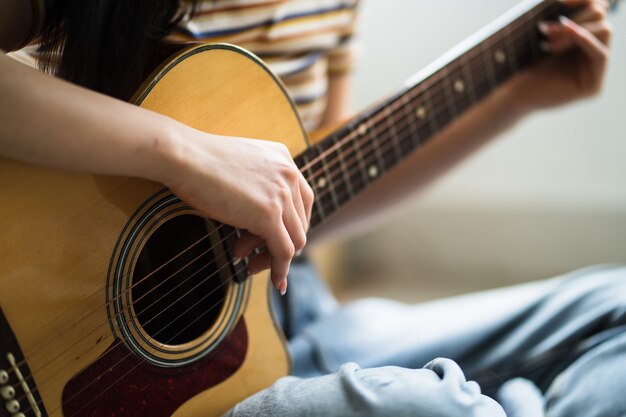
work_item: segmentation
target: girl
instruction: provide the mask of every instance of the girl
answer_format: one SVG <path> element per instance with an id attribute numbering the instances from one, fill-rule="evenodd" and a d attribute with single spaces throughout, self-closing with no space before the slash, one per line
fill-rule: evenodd
<path id="1" fill-rule="evenodd" d="M 294 64 L 294 57 L 316 62 L 285 75 L 287 85 L 300 75 L 325 81 L 312 102 L 318 108 L 305 116 L 309 127 L 344 119 L 348 84 L 349 42 L 356 4 L 352 1 L 202 1 L 194 6 L 177 1 L 61 0 L 5 0 L 0 3 L 0 48 L 10 52 L 38 38 L 40 67 L 58 77 L 49 77 L 0 54 L 0 153 L 3 157 L 56 168 L 110 175 L 134 176 L 160 182 L 208 217 L 247 230 L 234 249 L 237 257 L 246 257 L 254 248 L 266 246 L 268 251 L 250 258 L 251 273 L 271 267 L 273 284 L 284 294 L 291 260 L 305 246 L 314 195 L 284 146 L 251 138 L 228 138 L 192 129 L 173 120 L 118 100 L 127 99 L 156 62 L 171 52 L 170 30 L 179 27 L 177 38 L 209 40 L 229 36 L 268 58 Z M 626 364 L 616 353 L 626 345 L 623 334 L 601 332 L 622 325 L 624 270 L 616 268 L 576 274 L 570 277 L 426 306 L 406 306 L 385 301 L 369 300 L 338 307 L 305 263 L 292 265 L 292 287 L 279 312 L 284 318 L 296 375 L 315 378 L 288 377 L 230 410 L 232 416 L 270 415 L 279 416 L 425 415 L 434 416 L 504 415 L 498 404 L 482 394 L 477 383 L 468 381 L 453 360 L 435 360 L 422 369 L 413 369 L 440 354 L 455 359 L 492 394 L 498 393 L 508 412 L 543 413 L 541 402 L 526 400 L 538 393 L 526 383 L 502 385 L 501 377 L 526 376 L 545 390 L 553 415 L 591 415 L 591 405 L 599 407 L 598 415 L 618 415 L 625 411 L 624 396 L 606 394 L 620 386 L 624 376 L 608 371 Z M 566 6 L 578 9 L 572 18 L 542 25 L 552 57 L 516 76 L 439 135 L 432 145 L 419 152 L 354 200 L 311 237 L 314 241 L 356 227 L 419 188 L 533 111 L 585 98 L 599 91 L 605 74 L 611 30 L 605 18 L 608 3 L 602 0 L 562 0 Z M 269 36 L 280 29 L 280 20 L 257 26 L 246 21 L 246 8 L 288 18 L 290 7 L 303 9 L 301 15 L 317 16 L 321 24 L 317 31 L 298 30 L 289 42 Z M 588 344 L 590 326 L 596 323 L 598 344 Z M 598 298 L 606 308 L 585 315 Z M 404 366 L 362 369 L 351 361 L 370 367 L 391 364 Z M 496 318 L 485 308 L 500 305 Z M 460 317 L 449 313 L 460 309 L 467 313 Z M 607 370 L 599 380 L 593 370 Z"/>

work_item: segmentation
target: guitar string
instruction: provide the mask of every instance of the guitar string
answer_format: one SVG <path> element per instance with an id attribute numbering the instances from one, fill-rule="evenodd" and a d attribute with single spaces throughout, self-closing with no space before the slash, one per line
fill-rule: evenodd
<path id="1" fill-rule="evenodd" d="M 313 160 L 309 161 L 309 165 L 311 164 L 315 164 L 319 158 L 323 158 L 327 152 L 321 154 Z M 207 234 L 202 238 L 198 241 L 193 244 L 188 248 L 186 249 L 189 249 L 199 243 L 199 241 L 203 240 L 205 238 L 210 236 L 210 234 Z M 94 296 L 99 295 L 101 291 L 108 289 L 105 287 L 93 294 L 91 295 Z M 212 233 L 218 232 L 220 230 L 223 225 L 221 223 Z M 147 278 L 152 274 L 148 274 L 148 275 L 137 282 L 134 284 L 140 284 L 143 279 Z M 468 60 L 468 61 L 474 59 L 481 58 L 478 56 L 471 56 Z M 426 88 L 422 88 L 422 90 L 421 95 L 425 93 L 429 87 L 424 87 Z M 171 260 L 170 261 L 172 261 L 178 257 L 179 256 L 186 252 L 186 250 L 176 256 Z M 500 42 L 504 42 L 504 40 L 502 39 L 495 39 L 495 43 Z M 101 307 L 97 307 L 92 313 L 99 311 Z M 340 141 L 333 146 L 335 147 L 341 144 Z M 304 167 L 300 170 L 304 170 L 308 169 L 308 166 Z M 53 321 L 61 318 L 61 316 L 56 317 Z M 521 21 L 522 25 L 523 25 L 527 22 L 525 22 Z M 162 266 L 169 264 L 169 261 L 163 265 Z M 153 273 L 158 272 L 158 268 L 157 270 L 153 271 Z M 484 55 L 484 50 L 480 53 Z M 343 139 L 350 139 L 350 137 L 347 137 Z M 317 174 L 318 173 L 314 173 L 312 176 Z M 124 294 L 123 293 L 118 295 L 120 296 Z M 512 23 L 516 23 L 518 22 L 514 22 Z M 338 158 L 334 159 L 337 160 Z M 114 299 L 110 300 L 113 301 Z M 90 315 L 89 313 L 88 316 Z"/>
<path id="2" fill-rule="evenodd" d="M 541 20 L 541 18 L 537 19 L 539 15 L 548 11 L 551 6 L 555 6 L 553 2 L 547 1 L 545 9 L 537 11 L 532 10 L 528 13 L 536 15 L 523 22 L 520 18 L 510 24 L 509 28 L 519 23 L 518 27 L 513 30 L 509 30 L 508 36 L 499 38 L 495 37 L 492 39 L 489 38 L 477 45 L 477 48 L 472 48 L 459 58 L 466 58 L 465 66 L 469 66 L 469 61 L 484 59 L 484 47 L 491 47 L 499 43 L 513 42 L 515 43 L 525 35 L 527 36 L 532 33 L 524 30 L 530 28 L 524 26 L 531 22 L 535 22 Z M 448 74 L 442 74 L 436 73 L 418 85 L 409 87 L 408 90 L 400 94 L 408 93 L 415 88 L 421 90 L 417 94 L 426 94 L 430 88 L 437 87 L 436 83 L 448 78 Z M 301 169 L 306 170 L 319 161 L 313 160 L 307 162 Z M 342 145 L 341 141 L 332 145 L 326 152 L 338 149 Z M 341 140 L 343 141 L 353 139 L 349 134 Z M 537 27 L 533 25 L 530 29 L 538 33 Z M 461 67 L 454 70 L 462 72 L 464 68 Z M 350 135 L 357 134 L 357 130 L 353 130 Z M 436 75 L 443 75 L 437 79 Z M 505 44 L 502 48 L 508 48 Z M 370 121 L 364 121 L 365 125 Z M 443 70 L 448 69 L 445 66 Z M 513 43 L 512 47 L 516 46 Z M 508 66 L 508 59 L 506 63 Z"/>
<path id="3" fill-rule="evenodd" d="M 214 260 L 200 267 L 200 268 L 176 284 L 176 286 L 165 293 L 145 307 L 143 311 L 144 312 L 155 306 L 162 299 L 178 289 L 203 270 L 215 264 L 218 260 Z M 168 282 L 175 275 L 185 269 L 198 259 L 209 253 L 211 249 L 209 248 L 183 267 L 178 271 L 163 280 L 143 294 L 137 300 L 133 300 L 133 303 L 137 303 L 161 286 Z M 70 345 L 57 353 L 54 357 L 50 358 L 47 362 L 36 370 L 32 370 L 31 373 L 39 372 L 51 365 L 61 356 L 71 350 L 74 346 Z M 91 329 L 87 333 L 80 336 L 79 340 L 83 340 L 104 327 L 109 327 L 109 319 L 99 323 L 96 327 Z M 128 309 L 124 308 L 112 315 L 112 320 L 116 320 L 121 316 L 125 314 L 131 314 L 129 305 Z M 84 351 L 80 352 L 81 356 L 86 354 L 97 346 L 93 346 Z M 210 275 L 208 278 L 198 283 L 193 289 L 194 289 L 212 277 Z M 139 312 L 134 318 L 138 318 L 143 314 Z M 67 365 L 61 364 L 63 368 Z M 177 300 L 172 304 L 176 304 Z"/>
<path id="4" fill-rule="evenodd" d="M 198 273 L 199 272 L 201 271 L 199 270 L 195 272 L 194 275 Z M 187 267 L 189 264 L 186 264 L 188 265 L 185 265 L 185 267 L 183 267 L 183 269 Z M 160 300 L 156 300 L 152 305 L 153 305 L 158 301 Z M 205 265 L 206 266 L 201 269 L 203 269 L 207 266 Z M 404 130 L 406 129 L 402 129 L 400 130 Z M 161 299 L 163 297 L 162 295 Z M 180 284 L 179 285 L 180 287 Z"/>
<path id="5" fill-rule="evenodd" d="M 186 251 L 183 251 L 172 259 L 162 265 L 154 271 L 143 278 L 133 285 L 137 285 L 141 283 L 144 279 L 148 278 L 153 274 L 157 272 L 163 267 L 170 263 L 170 262 L 174 260 L 184 253 Z M 201 241 L 203 240 L 210 235 L 206 235 L 202 238 L 201 238 L 189 247 L 188 249 L 195 246 Z M 477 59 L 481 57 L 482 56 L 473 56 L 469 59 Z M 422 88 L 422 91 L 431 87 L 427 85 Z M 322 158 L 326 155 L 324 154 L 320 154 L 320 155 L 317 159 Z M 220 225 L 213 233 L 217 232 L 222 225 Z M 98 307 L 94 312 L 100 311 L 100 307 Z M 423 91 L 420 92 L 417 92 L 422 94 L 425 92 Z M 313 163 L 315 162 L 315 159 L 310 162 Z M 100 289 L 96 295 L 98 295 L 101 290 Z M 116 300 L 115 299 L 115 298 L 111 300 L 112 301 Z M 435 82 L 431 82 L 432 85 Z M 337 144 L 341 144 L 339 141 Z M 324 153 L 328 153 L 328 149 L 327 151 Z M 332 160 L 330 161 L 326 161 L 328 162 L 332 162 Z M 345 143 L 345 138 L 343 140 Z M 123 295 L 123 292 L 122 294 L 119 295 Z M 302 168 L 305 169 L 307 168 Z M 120 296 L 115 296 L 118 297 Z"/>
<path id="6" fill-rule="evenodd" d="M 124 361 L 132 357 L 136 357 L 135 353 L 129 352 L 117 362 L 111 366 L 103 373 L 85 385 L 77 392 L 69 398 L 65 400 L 55 409 L 50 413 L 52 414 L 62 406 L 70 402 L 91 386 L 96 381 L 100 379 Z M 213 305 L 208 308 L 205 313 L 200 315 L 168 340 L 163 344 L 168 344 L 190 326 L 211 311 L 217 306 L 222 304 L 221 302 Z M 229 280 L 225 280 L 212 291 L 201 298 L 197 301 L 182 314 L 184 314 L 189 311 L 199 303 L 211 295 L 215 291 L 225 285 L 230 283 Z M 67 417 L 72 417 L 90 404 L 101 395 L 110 389 L 110 386 L 102 391 L 95 397 L 91 399 L 73 414 Z M 139 363 L 111 384 L 112 387 L 124 378 L 145 361 L 141 358 L 137 358 Z M 159 335 L 164 330 L 168 328 L 172 324 L 176 321 L 172 321 L 159 330 L 154 336 L 153 338 Z M 108 353 L 122 342 L 120 341 L 110 348 L 106 349 Z M 214 272 L 211 276 L 216 274 L 219 270 Z M 225 265 L 221 269 L 229 265 Z M 222 302 L 226 299 L 224 298 Z"/>
<path id="7" fill-rule="evenodd" d="M 96 400 L 107 391 L 106 390 L 100 392 L 87 403 L 85 404 L 69 417 L 72 417 L 87 407 Z M 115 380 L 111 385 L 115 385 L 118 383 L 137 368 L 141 364 L 139 363 L 126 372 Z M 201 317 L 198 317 L 189 324 L 179 331 L 176 335 L 172 336 L 171 340 L 187 328 L 192 324 L 196 322 Z M 66 401 L 68 402 L 79 396 L 84 390 L 89 386 L 85 387 L 73 396 Z M 129 352 L 126 356 L 112 367 L 113 368 L 124 360 L 132 355 L 132 352 Z M 205 296 L 189 308 L 193 308 L 197 303 L 207 297 Z M 215 307 L 215 306 L 210 307 L 209 310 Z M 167 327 L 173 323 L 171 323 L 165 326 Z"/>
<path id="8" fill-rule="evenodd" d="M 115 301 L 120 297 L 126 294 L 130 290 L 138 286 L 144 281 L 152 276 L 207 238 L 212 237 L 212 233 L 219 231 L 221 224 L 213 231 L 203 236 L 184 250 L 176 255 L 142 278 L 131 287 L 125 290 L 113 298 L 108 302 L 102 305 L 98 305 L 95 309 L 84 315 L 77 321 L 72 324 L 71 328 L 74 328 L 78 324 L 97 312 L 101 312 L 102 308 L 108 308 L 111 303 Z M 205 254 L 218 246 L 232 235 L 227 235 L 217 242 L 200 255 Z M 107 285 L 86 298 L 89 299 L 102 294 L 99 293 L 109 289 Z M 31 358 L 36 357 L 39 351 L 45 350 L 45 344 L 41 344 L 43 348 L 37 349 L 29 355 Z M 65 331 L 56 335 L 46 343 L 46 344 L 63 335 Z M 26 361 L 25 359 L 17 363 L 19 367 L 27 362 Z M 51 323 L 63 317 L 62 316 L 58 316 L 49 323 Z M 127 274 L 122 277 L 127 279 L 128 275 Z M 94 329 L 95 330 L 101 327 L 99 324 L 98 328 Z"/>
<path id="9" fill-rule="evenodd" d="M 403 127 L 405 128 L 400 128 L 396 127 L 396 130 L 399 130 L 404 131 L 408 124 Z M 186 264 L 181 270 L 187 268 L 191 263 Z M 339 172 L 339 176 L 340 175 L 343 173 Z M 420 92 L 418 92 L 423 94 L 423 91 Z M 381 149 L 384 149 L 384 147 L 381 147 Z M 196 271 L 197 274 L 200 271 Z M 164 294 L 161 298 L 164 296 L 165 296 Z M 157 300 L 154 302 L 158 301 L 160 300 Z M 387 144 L 386 142 L 385 145 Z M 337 172 L 339 171 L 334 171 Z M 352 173 L 354 172 L 353 170 Z M 157 271 L 152 271 L 155 272 Z M 387 130 L 389 130 L 388 128 Z M 179 272 L 178 270 L 177 272 Z M 175 272 L 174 274 L 176 274 Z M 397 124 L 396 125 L 397 127 Z M 385 152 L 386 154 L 386 151 Z M 205 266 L 206 268 L 206 265 Z"/>
<path id="10" fill-rule="evenodd" d="M 209 248 L 198 256 L 193 260 L 185 265 L 161 282 L 155 287 L 151 289 L 148 293 L 156 289 L 156 288 L 170 279 L 179 272 L 185 269 L 192 263 L 196 260 L 200 258 L 211 250 L 213 248 Z M 108 320 L 104 320 L 106 321 L 100 323 L 97 328 L 90 332 L 86 335 L 83 335 L 83 337 L 90 335 L 94 331 L 100 329 L 104 325 L 108 325 L 109 324 Z M 55 357 L 50 360 L 47 364 L 37 369 L 32 372 L 39 372 L 47 366 L 54 362 Z M 144 312 L 146 311 L 163 297 L 167 295 L 168 293 L 162 295 L 159 299 L 155 300 L 152 304 L 145 309 Z M 180 283 L 174 288 L 170 292 L 176 289 L 190 278 L 189 276 L 186 280 Z M 124 309 L 118 313 L 116 313 L 115 318 L 127 311 Z M 143 297 L 148 294 L 144 294 L 138 299 L 134 301 L 137 302 Z M 136 283 L 131 287 L 133 288 L 137 287 L 140 283 Z M 57 355 L 57 357 L 66 352 L 64 350 Z M 157 271 L 153 271 L 150 275 L 152 275 Z M 67 350 L 71 349 L 71 346 L 67 349 Z M 137 317 L 142 314 L 141 312 Z M 100 312 L 100 309 L 96 310 Z M 205 265 L 205 267 L 207 266 L 209 265 Z M 81 353 L 84 354 L 85 352 Z M 222 239 L 223 240 L 226 238 Z M 32 355 L 31 358 L 32 360 Z"/>
<path id="11" fill-rule="evenodd" d="M 335 185 L 332 179 L 342 176 L 345 170 L 341 165 L 346 163 L 352 154 L 366 155 L 369 149 L 377 149 L 385 153 L 389 151 L 394 151 L 406 144 L 407 139 L 399 135 L 400 125 L 395 118 L 396 112 L 391 110 L 395 107 L 401 107 L 405 114 L 400 117 L 400 121 L 408 121 L 403 127 L 408 127 L 414 133 L 409 153 L 426 143 L 440 132 L 439 127 L 432 128 L 433 122 L 437 123 L 438 116 L 442 115 L 441 110 L 452 111 L 448 102 L 447 91 L 439 91 L 439 95 L 432 99 L 416 103 L 415 101 L 430 95 L 431 89 L 418 91 L 415 97 L 408 99 L 409 93 L 399 96 L 384 110 L 379 113 L 382 117 L 378 122 L 371 123 L 376 117 L 360 123 L 340 140 L 323 153 L 335 152 L 335 157 L 329 160 L 317 160 L 313 159 L 306 164 L 307 174 L 310 179 L 319 179 L 322 173 L 321 178 L 330 179 L 324 183 Z M 469 83 L 473 92 L 481 82 L 489 83 L 489 76 L 477 82 L 477 78 L 491 71 L 475 71 Z M 413 107 L 411 113 L 421 107 L 435 115 L 420 119 L 411 119 L 416 116 L 407 114 L 407 107 Z M 366 161 L 364 157 L 355 156 L 365 165 L 380 160 L 381 164 L 372 164 L 384 169 L 388 159 L 381 154 L 374 158 Z M 466 97 L 470 106 L 478 103 L 482 98 L 476 100 L 470 96 L 469 91 L 465 90 L 462 97 Z M 422 139 L 417 132 L 423 128 L 430 128 L 430 136 Z M 382 131 L 376 129 L 382 124 L 390 122 L 394 123 Z M 385 138 L 378 134 L 396 130 L 396 133 Z M 396 156 L 396 160 L 391 161 L 392 167 L 407 154 Z M 345 143 L 345 139 L 356 139 L 360 137 L 365 140 L 360 141 L 354 140 L 348 142 L 348 146 L 340 146 Z M 381 141 L 392 139 L 391 143 L 387 141 L 378 146 L 375 142 Z M 502 70 L 494 69 L 495 74 L 502 75 Z M 452 112 L 457 116 L 462 114 L 464 110 Z M 326 190 L 325 186 L 319 187 L 313 182 L 313 188 L 320 188 Z M 362 125 L 367 133 L 358 132 Z M 316 171 L 311 173 L 311 169 L 320 164 Z M 462 72 L 464 68 L 460 67 L 455 71 Z M 334 169 L 339 165 L 341 169 Z M 417 145 L 414 141 L 420 141 Z M 438 84 L 431 87 L 441 86 Z M 324 197 L 323 193 L 318 196 Z M 360 172 L 365 176 L 365 172 Z M 452 117 L 452 121 L 456 118 Z"/>
<path id="12" fill-rule="evenodd" d="M 405 127 L 409 126 L 407 125 L 409 124 L 405 125 Z M 196 273 L 198 272 L 200 271 L 196 271 Z M 187 266 L 186 264 L 185 268 Z M 390 130 L 389 128 L 388 130 Z M 422 93 L 423 93 L 423 92 L 422 91 Z M 341 173 L 340 174 L 341 176 Z M 194 245 L 195 245 L 195 244 L 194 243 Z"/>
<path id="13" fill-rule="evenodd" d="M 337 190 L 342 191 L 340 187 L 345 187 L 344 183 L 335 182 L 334 179 L 343 176 L 347 180 L 346 183 L 353 183 L 356 174 L 357 179 L 360 173 L 364 178 L 368 175 L 364 172 L 363 168 L 373 162 L 376 167 L 378 167 L 375 163 L 380 160 L 385 161 L 389 160 L 387 157 L 390 153 L 392 162 L 391 168 L 404 159 L 413 151 L 429 142 L 431 138 L 441 130 L 440 127 L 431 128 L 430 135 L 425 141 L 421 142 L 419 136 L 419 130 L 429 123 L 429 121 L 437 120 L 438 112 L 438 106 L 432 106 L 433 100 L 423 104 L 427 105 L 430 111 L 435 110 L 434 116 L 427 120 L 420 126 L 421 119 L 416 122 L 408 117 L 408 114 L 399 120 L 406 121 L 404 125 L 394 120 L 390 129 L 386 129 L 386 131 L 395 130 L 396 134 L 383 139 L 382 146 L 377 146 L 374 142 L 378 138 L 382 138 L 376 134 L 370 135 L 375 140 L 369 140 L 359 143 L 355 141 L 348 147 L 344 149 L 337 149 L 338 153 L 345 158 L 335 158 L 333 162 L 323 166 L 309 176 L 314 177 L 320 173 L 324 172 L 328 175 L 322 178 L 326 178 L 330 180 L 324 182 L 330 186 L 319 187 L 325 191 L 330 187 L 330 191 Z M 482 70 L 491 68 L 491 71 L 477 71 L 473 72 L 469 71 L 470 75 L 469 84 L 474 97 L 469 97 L 471 92 L 466 90 L 463 94 L 468 98 L 469 106 L 463 110 L 463 108 L 452 117 L 452 120 L 463 113 L 491 93 L 495 88 L 499 87 L 498 80 L 503 74 L 507 79 L 506 68 L 499 68 L 492 65 L 485 65 L 485 59 L 481 65 L 483 65 Z M 428 88 L 417 92 L 417 95 L 410 99 L 406 99 L 407 94 L 398 96 L 386 110 L 392 109 L 395 105 L 400 104 L 406 110 L 407 104 L 413 104 L 416 98 L 421 98 L 425 95 L 429 95 L 430 90 Z M 465 64 L 461 63 L 452 73 L 462 72 L 471 66 L 470 59 L 475 58 L 485 57 L 485 47 L 483 43 L 478 57 L 470 57 Z M 530 41 L 530 37 L 536 29 L 535 25 L 528 27 L 524 21 L 521 28 L 514 34 L 519 35 L 521 31 Z M 541 57 L 541 52 L 533 48 L 532 43 L 526 53 L 531 55 L 527 58 L 535 59 Z M 535 21 L 542 20 L 541 14 L 548 12 L 550 8 L 553 4 L 547 4 L 544 10 L 540 10 L 530 14 L 534 14 Z M 396 150 L 405 146 L 408 140 L 412 140 L 408 145 L 412 147 L 409 152 L 401 153 L 399 157 Z M 364 165 L 355 170 L 351 170 L 345 169 L 351 167 L 349 161 L 356 159 L 359 165 Z M 315 194 L 322 207 L 324 205 L 322 201 L 324 193 Z M 519 49 L 517 42 L 522 37 L 516 36 L 513 40 L 515 41 L 513 46 Z M 353 196 L 349 187 L 347 191 L 348 201 Z M 345 136 L 350 136 L 357 132 L 358 134 L 358 127 Z M 316 165 L 314 160 L 306 165 L 310 168 Z M 478 91 L 475 86 L 482 87 L 489 91 Z M 445 96 L 446 91 L 439 90 L 440 97 Z M 535 32 L 535 41 L 539 41 L 539 33 Z M 411 132 L 410 136 L 403 136 L 407 129 Z M 498 39 L 493 44 L 500 42 L 506 42 L 506 39 Z M 387 111 L 390 116 L 394 116 L 397 112 Z M 387 141 L 390 138 L 395 139 L 395 143 Z M 444 103 L 444 109 L 451 110 Z M 395 118 L 393 117 L 387 117 L 385 121 Z M 364 182 L 369 183 L 371 179 L 365 179 Z M 378 127 L 379 123 L 375 123 L 374 128 Z M 373 149 L 373 152 L 368 152 L 368 148 Z M 323 219 L 324 215 L 322 210 L 322 214 L 319 216 Z M 376 151 L 380 151 L 378 155 L 374 155 Z M 367 128 L 368 133 L 373 129 Z M 475 96 L 483 94 L 480 98 Z M 345 168 L 340 165 L 345 163 Z M 448 86 L 448 92 L 452 94 L 450 90 Z M 367 156 L 365 157 L 359 156 L 359 154 Z M 339 165 L 340 169 L 334 169 Z M 519 70 L 515 67 L 514 72 Z M 364 122 L 360 124 L 365 124 L 370 122 Z M 384 169 L 385 162 L 382 163 Z M 448 125 L 447 121 L 444 127 Z M 367 158 L 373 155 L 371 159 Z M 352 164 L 353 167 L 358 164 Z M 380 113 L 384 114 L 385 110 Z M 345 202 L 342 200 L 341 205 Z M 419 141 L 416 145 L 415 141 Z"/>

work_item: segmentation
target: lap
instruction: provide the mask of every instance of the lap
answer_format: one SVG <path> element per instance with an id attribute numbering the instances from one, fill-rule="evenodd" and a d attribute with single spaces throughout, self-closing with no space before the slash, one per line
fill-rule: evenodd
<path id="1" fill-rule="evenodd" d="M 422 369 L 411 369 L 395 367 L 384 367 L 363 369 L 353 363 L 343 364 L 337 372 L 318 377 L 305 379 L 296 377 L 289 377 L 281 379 L 270 388 L 237 405 L 228 415 L 234 417 L 245 417 L 271 415 L 277 417 L 296 417 L 300 416 L 317 417 L 411 417 L 415 416 L 442 417 L 505 417 L 504 412 L 497 402 L 481 394 L 478 384 L 466 381 L 462 371 L 453 361 L 446 359 L 436 359 Z"/>
<path id="2" fill-rule="evenodd" d="M 626 397 L 623 390 L 626 385 L 626 332 L 610 337 L 592 344 L 587 351 L 573 362 L 557 376 L 546 392 L 546 416 L 551 417 L 603 417 L 622 416 L 626 415 Z"/>
<path id="3" fill-rule="evenodd" d="M 303 403 L 292 400 L 282 405 L 289 408 L 288 415 L 317 415 L 310 410 L 306 412 L 306 400 L 323 405 L 327 394 L 322 395 L 320 386 L 345 388 L 346 362 L 356 362 L 364 368 L 348 368 L 356 377 L 367 376 L 379 395 L 377 404 L 387 404 L 386 399 L 402 398 L 415 399 L 423 391 L 425 374 L 415 371 L 434 358 L 444 356 L 457 362 L 468 376 L 479 381 L 485 393 L 493 397 L 504 382 L 517 377 L 529 378 L 546 393 L 552 416 L 576 415 L 558 411 L 581 405 L 557 389 L 555 384 L 572 384 L 586 392 L 589 399 L 605 391 L 588 378 L 580 378 L 587 368 L 577 364 L 590 354 L 626 332 L 626 267 L 599 267 L 578 271 L 553 279 L 418 305 L 408 305 L 387 300 L 371 299 L 356 301 L 340 307 L 317 281 L 309 266 L 295 267 L 290 282 L 290 294 L 283 311 L 286 324 L 291 335 L 290 344 L 297 376 L 311 378 L 288 378 L 263 393 L 272 393 L 274 399 L 303 392 L 312 392 Z M 455 399 L 440 394 L 430 396 L 435 408 L 453 404 Z M 392 389 L 384 389 L 389 381 L 397 381 L 400 374 L 419 383 L 411 390 L 411 384 L 391 383 Z M 500 411 L 492 407 L 475 408 L 483 415 L 498 416 Z M 599 355 L 610 366 L 616 355 Z M 344 399 L 345 410 L 354 410 L 354 404 Z M 626 379 L 612 382 L 613 386 L 623 386 Z M 396 399 L 390 402 L 394 407 L 404 403 Z M 338 416 L 343 414 L 332 411 L 329 415 Z M 372 411 L 359 415 L 377 415 Z"/>
<path id="4" fill-rule="evenodd" d="M 295 318 L 290 345 L 294 357 L 296 373 L 300 376 L 313 376 L 335 371 L 345 362 L 355 362 L 364 367 L 374 367 L 390 365 L 418 368 L 436 357 L 449 357 L 460 363 L 466 373 L 488 384 L 490 378 L 499 380 L 517 376 L 536 376 L 524 374 L 532 371 L 538 376 L 543 363 L 551 357 L 562 358 L 565 350 L 572 350 L 588 338 L 604 330 L 626 324 L 626 293 L 626 267 L 607 266 L 579 270 L 556 278 L 416 305 L 409 305 L 384 299 L 368 299 L 351 302 L 341 306 L 329 303 L 321 311 L 315 308 L 319 299 L 329 297 L 323 288 L 315 288 L 306 283 L 313 275 L 303 276 L 303 292 L 298 287 L 298 275 L 292 278 L 291 294 L 297 301 L 295 308 L 306 312 L 305 317 Z M 309 299 L 316 300 L 314 306 L 306 305 Z"/>

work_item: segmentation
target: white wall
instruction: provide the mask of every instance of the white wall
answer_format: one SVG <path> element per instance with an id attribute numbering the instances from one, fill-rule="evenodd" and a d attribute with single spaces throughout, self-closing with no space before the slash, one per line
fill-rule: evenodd
<path id="1" fill-rule="evenodd" d="M 626 262 L 626 56 L 626 10 L 623 6 L 611 19 L 615 27 L 613 54 L 605 90 L 599 98 L 533 116 L 452 172 L 432 189 L 415 200 L 409 209 L 382 228 L 350 243 L 347 247 L 349 274 L 378 288 L 384 274 L 385 287 L 390 288 L 389 279 L 416 291 L 403 291 L 403 299 L 423 298 L 542 277 L 596 262 Z M 365 0 L 361 32 L 363 51 L 355 77 L 355 109 L 362 108 L 394 89 L 407 77 L 433 60 L 446 50 L 514 5 L 516 0 L 484 0 L 477 2 L 462 0 L 419 1 L 415 0 Z"/>

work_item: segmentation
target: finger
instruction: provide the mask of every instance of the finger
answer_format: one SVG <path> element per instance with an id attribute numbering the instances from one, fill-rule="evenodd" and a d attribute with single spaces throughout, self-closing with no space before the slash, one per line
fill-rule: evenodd
<path id="1" fill-rule="evenodd" d="M 308 221 L 307 214 L 304 203 L 300 183 L 300 178 L 296 184 L 296 188 L 292 194 L 293 203 L 296 211 L 299 217 L 301 222 L 302 228 L 306 231 L 308 227 Z"/>
<path id="2" fill-rule="evenodd" d="M 591 5 L 580 10 L 570 16 L 571 20 L 579 24 L 603 20 L 605 18 L 608 11 L 608 3 L 606 5 L 596 2 Z"/>
<path id="3" fill-rule="evenodd" d="M 567 52 L 571 50 L 575 47 L 575 43 L 569 38 L 562 37 L 548 42 L 544 42 L 540 45 L 543 51 L 558 55 Z"/>
<path id="4" fill-rule="evenodd" d="M 609 45 L 612 32 L 612 26 L 608 21 L 604 20 L 603 21 L 593 22 L 587 23 L 580 26 L 590 32 L 605 45 Z"/>
<path id="5" fill-rule="evenodd" d="M 608 0 L 560 0 L 563 5 L 568 8 L 574 9 L 578 9 L 584 7 L 590 6 L 594 4 L 599 4 L 606 8 L 607 10 L 610 9 L 610 4 Z"/>
<path id="6" fill-rule="evenodd" d="M 593 62 L 600 63 L 604 63 L 608 57 L 608 48 L 595 36 L 588 30 L 571 21 L 571 20 L 561 15 L 560 20 L 561 24 L 565 27 L 570 38 Z"/>
<path id="7" fill-rule="evenodd" d="M 267 241 L 267 247 L 270 253 L 271 259 L 270 265 L 271 267 L 271 279 L 276 288 L 280 288 L 280 284 L 286 277 L 288 273 L 291 260 L 295 254 L 295 249 L 288 232 L 282 223 L 273 228 L 274 233 Z"/>
<path id="8" fill-rule="evenodd" d="M 306 216 L 306 225 L 305 230 L 308 231 L 310 224 L 312 212 L 312 209 L 315 197 L 314 198 L 314 193 L 312 189 L 304 177 L 302 175 L 300 183 L 300 192 L 305 210 Z"/>
<path id="9" fill-rule="evenodd" d="M 233 248 L 233 254 L 235 257 L 234 261 L 237 261 L 237 259 L 242 259 L 249 256 L 250 253 L 255 249 L 265 246 L 265 242 L 260 237 L 248 232 L 245 232 L 242 237 L 238 239 Z"/>
<path id="10" fill-rule="evenodd" d="M 560 22 L 548 21 L 543 21 L 538 23 L 537 27 L 542 34 L 546 37 L 548 42 L 560 41 L 562 39 L 570 39 L 566 32 L 566 30 Z"/>
<path id="11" fill-rule="evenodd" d="M 542 44 L 542 49 L 551 52 L 559 54 L 572 49 L 576 44 L 566 27 L 559 22 L 541 22 L 538 26 L 540 30 L 547 38 L 544 44 Z M 606 21 L 587 23 L 581 26 L 590 32 L 604 44 L 608 45 L 612 32 L 610 24 Z"/>
<path id="12" fill-rule="evenodd" d="M 294 202 L 290 211 L 287 207 L 283 213 L 283 221 L 288 232 L 296 252 L 302 251 L 307 241 L 306 234 L 306 216 L 303 208 L 302 218 L 299 214 Z M 302 204 L 301 198 L 300 203 Z"/>
<path id="13" fill-rule="evenodd" d="M 251 257 L 248 267 L 249 274 L 255 274 L 264 270 L 270 267 L 271 260 L 271 256 L 267 251 L 262 253 L 258 254 Z M 287 282 L 287 278 L 284 278 L 277 287 L 277 288 L 283 296 L 286 293 L 288 284 Z"/>
<path id="14" fill-rule="evenodd" d="M 268 251 L 252 256 L 249 259 L 248 269 L 251 274 L 255 274 L 270 268 L 271 264 L 271 256 Z"/>

